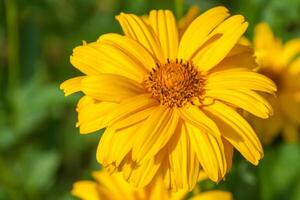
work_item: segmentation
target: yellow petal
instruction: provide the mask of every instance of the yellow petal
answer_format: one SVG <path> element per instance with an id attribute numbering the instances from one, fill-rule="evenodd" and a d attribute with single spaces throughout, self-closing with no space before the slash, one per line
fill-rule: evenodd
<path id="1" fill-rule="evenodd" d="M 157 174 L 157 172 L 161 165 L 162 159 L 162 158 L 157 159 L 153 158 L 150 159 L 141 164 L 132 163 L 132 160 L 126 161 L 130 164 L 126 165 L 126 168 L 128 169 L 123 169 L 123 171 L 126 170 L 128 171 L 129 176 L 127 177 L 128 181 L 134 184 L 136 188 L 137 187 L 140 188 L 144 187 L 150 183 Z"/>
<path id="2" fill-rule="evenodd" d="M 94 76 L 89 76 L 83 79 L 82 82 L 82 90 L 85 94 L 94 98 L 101 101 L 115 102 L 119 102 L 127 98 L 138 95 L 144 93 L 144 90 L 142 86 L 138 83 L 132 80 L 122 76 L 110 74 L 100 74 L 102 75 Z"/>
<path id="3" fill-rule="evenodd" d="M 216 7 L 209 10 L 202 14 L 193 21 L 184 33 L 182 37 L 179 45 L 178 54 L 178 58 L 181 58 L 185 60 L 190 60 L 190 59 L 195 52 L 205 43 L 210 32 L 217 26 L 225 19 L 229 16 L 228 10 L 224 7 Z"/>
<path id="4" fill-rule="evenodd" d="M 133 39 L 138 42 L 146 48 L 155 58 L 161 62 L 165 61 L 161 47 L 158 39 L 154 32 L 142 19 L 135 15 L 131 14 L 129 14 L 121 13 L 121 14 L 116 17 L 116 18 L 119 22 L 126 36 L 127 36 Z"/>
<path id="5" fill-rule="evenodd" d="M 293 61 L 292 62 L 289 66 L 289 68 L 287 69 L 291 75 L 294 75 L 299 76 L 300 74 L 300 66 L 299 68 L 300 64 L 300 57 L 298 58 L 297 58 Z"/>
<path id="6" fill-rule="evenodd" d="M 274 113 L 273 112 L 271 105 L 263 98 L 258 94 L 257 93 L 250 90 L 239 90 L 219 89 L 221 90 L 216 89 L 214 90 L 207 90 L 205 94 L 207 96 L 215 98 L 221 101 L 224 101 L 231 104 L 235 106 L 243 109 L 251 113 L 256 116 L 266 119 L 267 118 Z"/>
<path id="7" fill-rule="evenodd" d="M 138 113 L 153 107 L 159 105 L 159 103 L 148 95 L 149 94 L 141 94 L 143 95 L 134 96 L 134 97 L 123 100 L 115 109 L 111 110 L 110 114 L 106 117 L 107 124 L 108 122 L 110 126 L 118 124 L 118 121 L 122 121 L 119 123 L 124 124 L 124 120 L 129 117 L 134 116 Z M 138 122 L 139 120 L 138 119 L 134 119 L 134 121 Z"/>
<path id="8" fill-rule="evenodd" d="M 154 32 L 158 37 L 159 40 L 165 57 L 165 62 L 167 58 L 174 59 L 175 59 L 177 55 L 178 43 L 178 33 L 176 25 L 176 20 L 172 12 L 168 10 L 152 10 L 149 15 L 149 19 L 151 27 L 153 28 Z"/>
<path id="9" fill-rule="evenodd" d="M 103 133 L 101 137 L 97 148 L 97 152 L 96 157 L 97 157 L 97 161 L 105 167 L 108 165 L 109 165 L 114 162 L 115 158 L 112 157 L 112 154 L 110 150 L 112 149 L 111 147 L 115 144 L 114 140 L 115 136 L 114 131 L 111 129 L 106 129 L 104 133 Z"/>
<path id="10" fill-rule="evenodd" d="M 108 165 L 113 163 L 114 164 L 118 167 L 125 157 L 129 152 L 132 148 L 134 140 L 134 139 L 137 135 L 138 131 L 144 122 L 142 120 L 142 122 L 134 124 L 123 129 L 118 130 L 116 131 L 112 128 L 108 127 L 102 136 L 98 146 L 97 155 L 97 161 L 103 164 Z"/>
<path id="11" fill-rule="evenodd" d="M 182 36 L 182 35 L 186 30 L 195 18 L 199 15 L 200 11 L 199 7 L 197 6 L 191 6 L 185 15 L 186 16 L 184 16 L 180 19 L 178 23 L 179 35 Z"/>
<path id="12" fill-rule="evenodd" d="M 145 122 L 143 126 L 141 127 L 140 132 L 137 137 L 134 145 L 132 154 L 133 160 L 137 160 L 138 162 L 142 162 L 143 160 L 147 160 L 155 156 L 167 143 L 170 139 L 174 132 L 177 126 L 179 117 L 172 109 L 167 108 L 163 106 L 159 106 Z"/>
<path id="13" fill-rule="evenodd" d="M 222 137 L 222 141 L 224 146 L 224 151 L 226 159 L 227 171 L 228 172 L 229 172 L 232 166 L 233 152 L 234 150 L 232 144 Z"/>
<path id="14" fill-rule="evenodd" d="M 178 109 L 179 116 L 184 120 L 193 125 L 196 126 L 202 131 L 206 133 L 208 133 L 215 136 L 219 136 L 221 135 L 218 128 L 214 122 L 201 111 L 199 107 L 193 106 L 191 106 L 187 108 Z"/>
<path id="15" fill-rule="evenodd" d="M 257 59 L 258 63 L 260 64 L 262 68 L 272 68 L 273 70 L 280 71 L 287 63 L 288 62 L 283 55 L 283 46 L 281 40 L 277 38 L 273 35 L 272 31 L 268 24 L 264 23 L 260 23 L 255 27 L 254 34 L 254 44 L 255 52 Z"/>
<path id="16" fill-rule="evenodd" d="M 251 47 L 238 44 L 228 53 L 228 54 L 218 65 L 211 70 L 210 69 L 210 73 L 213 73 L 219 71 L 232 69 L 235 70 L 247 71 L 257 69 L 258 65 L 254 58 L 254 53 Z"/>
<path id="17" fill-rule="evenodd" d="M 118 173 L 113 174 L 111 175 L 105 171 L 103 170 L 104 171 L 99 171 L 95 172 L 92 174 L 95 179 L 99 182 L 99 186 L 98 189 L 101 189 L 99 193 L 105 192 L 106 196 L 101 196 L 101 199 L 105 199 L 108 198 L 113 200 L 114 199 L 123 199 L 133 200 L 135 199 L 133 195 L 134 188 L 128 184 L 125 180 L 123 180 L 122 174 Z"/>
<path id="18" fill-rule="evenodd" d="M 100 60 L 94 58 L 98 58 L 101 54 L 101 53 L 93 48 L 91 47 L 95 45 L 89 44 L 88 44 L 84 42 L 82 46 L 78 46 L 73 49 L 73 53 L 70 57 L 70 61 L 74 67 L 81 71 L 82 72 L 87 75 L 96 75 L 100 73 L 101 73 L 101 69 L 103 68 L 101 65 Z"/>
<path id="19" fill-rule="evenodd" d="M 77 104 L 76 111 L 78 112 L 85 106 L 91 103 L 95 103 L 97 101 L 95 100 L 94 99 L 90 97 L 85 95 L 86 96 L 81 97 L 78 102 Z"/>
<path id="20" fill-rule="evenodd" d="M 117 53 L 122 54 L 123 53 L 126 58 L 124 58 L 129 60 L 130 64 L 129 66 L 125 63 L 124 62 L 124 66 L 132 67 L 133 72 L 138 70 L 142 74 L 149 73 L 147 72 L 151 71 L 154 66 L 155 68 L 155 61 L 152 56 L 144 47 L 134 40 L 128 37 L 117 34 L 109 33 L 110 34 L 105 34 L 101 36 L 98 40 L 101 44 L 104 44 L 109 46 L 119 51 L 121 51 Z M 116 54 L 112 54 L 112 55 L 116 60 L 118 56 Z M 121 61 L 122 57 L 121 59 L 120 57 L 120 63 Z"/>
<path id="21" fill-rule="evenodd" d="M 106 42 L 106 43 L 95 42 L 81 46 L 76 47 L 73 51 L 73 55 L 71 56 L 70 60 L 73 66 L 74 66 L 84 73 L 88 75 L 98 75 L 104 73 L 121 75 L 139 82 L 144 78 L 145 73 L 145 69 L 137 62 L 137 58 L 130 54 L 134 51 L 123 51 L 118 47 L 119 43 L 119 39 L 113 46 L 111 43 Z M 146 57 L 148 61 L 148 57 L 143 54 L 141 55 Z M 106 35 L 102 36 L 106 38 Z M 143 53 L 143 51 L 140 52 Z"/>
<path id="22" fill-rule="evenodd" d="M 252 45 L 251 42 L 247 37 L 244 36 L 240 38 L 239 43 L 239 44 L 250 47 Z"/>
<path id="23" fill-rule="evenodd" d="M 182 189 L 184 190 L 179 190 L 175 192 L 172 192 L 171 195 L 171 200 L 180 200 L 187 199 L 184 197 L 186 197 L 188 193 L 187 194 L 186 190 Z"/>
<path id="24" fill-rule="evenodd" d="M 101 129 L 106 127 L 109 124 L 105 121 L 106 117 L 111 111 L 113 109 L 116 107 L 116 103 L 102 102 L 90 102 L 85 105 L 81 105 L 79 110 L 78 108 L 77 112 L 78 110 L 78 122 L 77 126 L 81 127 L 80 128 L 80 133 L 84 134 L 93 132 Z"/>
<path id="25" fill-rule="evenodd" d="M 197 182 L 198 178 L 199 170 L 199 162 L 194 152 L 191 147 L 190 140 L 188 134 L 185 129 L 181 123 L 178 127 L 175 134 L 169 142 L 169 152 L 170 167 L 174 174 L 174 179 L 176 187 L 187 190 L 192 190 Z"/>
<path id="26" fill-rule="evenodd" d="M 209 90 L 220 89 L 226 89 L 247 90 L 253 90 L 265 92 L 273 94 L 276 90 L 276 87 L 273 81 L 268 78 L 265 76 L 258 73 L 253 72 L 243 71 L 223 70 L 225 71 L 221 71 L 214 73 L 210 74 L 207 78 L 207 81 L 205 85 L 205 89 Z"/>
<path id="27" fill-rule="evenodd" d="M 92 181 L 79 181 L 75 183 L 74 184 L 71 193 L 75 196 L 81 199 L 92 200 L 101 200 L 98 193 L 98 188 L 97 183 L 96 183 Z"/>
<path id="28" fill-rule="evenodd" d="M 220 136 L 214 136 L 208 133 L 203 131 L 197 127 L 191 124 L 185 122 L 184 124 L 190 138 L 192 148 L 195 151 L 203 169 L 206 173 L 210 179 L 216 182 L 220 181 L 224 176 L 227 171 L 226 160 L 224 153 L 224 147 Z"/>
<path id="29" fill-rule="evenodd" d="M 190 150 L 188 149 L 190 148 L 189 139 L 186 134 L 185 130 L 183 130 L 182 123 L 180 123 L 177 128 L 177 129 L 174 134 L 174 135 L 169 142 L 168 146 L 169 156 L 170 167 L 174 173 L 174 178 L 176 187 L 179 188 L 188 188 L 188 172 L 187 167 L 188 169 L 188 163 L 190 163 L 189 154 Z"/>
<path id="30" fill-rule="evenodd" d="M 190 200 L 233 200 L 232 194 L 229 192 L 214 190 L 215 191 L 210 191 L 201 193 L 192 197 Z"/>
<path id="31" fill-rule="evenodd" d="M 73 93 L 81 91 L 82 87 L 81 88 L 81 83 L 82 79 L 86 76 L 80 76 L 76 77 L 69 79 L 65 81 L 60 85 L 60 90 L 61 88 L 64 92 L 66 97 L 67 96 L 73 94 Z"/>
<path id="32" fill-rule="evenodd" d="M 204 71 L 208 71 L 214 67 L 227 56 L 227 55 L 237 43 L 246 30 L 248 26 L 248 22 L 245 22 L 244 17 L 240 15 L 236 15 L 229 18 L 219 25 L 210 35 L 222 35 L 218 39 L 208 45 L 195 54 L 193 58 L 194 63 L 197 65 L 199 70 Z"/>
<path id="33" fill-rule="evenodd" d="M 117 122 L 111 123 L 111 128 L 115 130 L 122 129 L 123 129 L 134 124 L 139 123 L 139 122 L 144 120 L 150 116 L 152 114 L 156 107 L 156 105 L 153 106 L 127 116 L 122 119 L 115 121 Z"/>
<path id="34" fill-rule="evenodd" d="M 300 39 L 298 38 L 296 39 L 294 39 L 289 41 L 284 45 L 283 50 L 283 54 L 282 56 L 285 61 L 285 63 L 289 63 L 294 57 L 295 59 L 295 56 L 299 55 L 300 51 Z"/>
<path id="35" fill-rule="evenodd" d="M 255 49 L 267 49 L 274 45 L 274 42 L 275 38 L 273 34 L 271 29 L 267 23 L 258 23 L 260 24 L 256 25 L 254 33 L 254 41 L 253 41 Z"/>
<path id="36" fill-rule="evenodd" d="M 170 194 L 169 190 L 166 189 L 163 182 L 162 178 L 160 177 L 161 176 L 157 177 L 155 181 L 149 185 L 144 189 L 146 194 L 146 197 L 144 199 L 150 200 L 154 200 L 163 199 L 161 200 L 167 199 L 165 200 L 170 199 Z"/>
<path id="37" fill-rule="evenodd" d="M 235 111 L 231 108 L 224 104 L 216 100 L 215 103 L 207 107 L 203 107 L 207 114 L 211 113 L 210 117 L 214 119 L 218 125 L 221 131 L 222 136 L 232 144 L 248 161 L 255 165 L 257 165 L 259 161 L 263 156 L 263 150 L 260 142 L 252 128 L 243 117 L 242 117 Z"/>

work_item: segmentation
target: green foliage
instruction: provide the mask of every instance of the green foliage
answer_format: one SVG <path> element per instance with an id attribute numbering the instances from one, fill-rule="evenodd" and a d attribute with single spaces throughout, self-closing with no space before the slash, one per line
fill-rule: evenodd
<path id="1" fill-rule="evenodd" d="M 300 170 L 300 148 L 299 144 L 285 144 L 278 147 L 268 149 L 266 156 L 259 167 L 259 173 L 261 193 L 261 198 L 265 200 L 271 200 L 288 199 L 295 200 L 299 199 Z"/>
<path id="2" fill-rule="evenodd" d="M 214 0 L 175 0 L 135 0 L 15 0 L 0 1 L 0 136 L 0 199 L 28 199 L 32 200 L 43 199 L 75 199 L 68 194 L 74 181 L 83 178 L 89 178 L 90 171 L 101 168 L 95 161 L 96 147 L 101 134 L 79 135 L 79 131 L 74 127 L 76 122 L 75 104 L 79 96 L 65 98 L 59 88 L 59 84 L 64 80 L 80 73 L 69 64 L 69 57 L 74 47 L 81 44 L 83 39 L 89 42 L 96 40 L 102 33 L 121 31 L 114 17 L 119 11 L 132 12 L 142 15 L 154 8 L 167 8 L 173 10 L 179 16 L 191 6 L 196 4 L 203 10 L 216 5 L 225 5 L 234 13 L 244 14 L 250 23 L 248 34 L 251 38 L 254 25 L 261 21 L 269 22 L 277 34 L 285 40 L 294 37 L 300 37 L 300 0 L 246 0 L 242 1 Z M 260 199 L 264 200 L 285 199 L 295 200 L 300 199 L 300 149 L 299 144 L 282 144 L 275 146 L 270 146 L 266 151 L 265 157 L 258 167 L 254 167 L 236 155 L 233 168 L 226 180 L 216 185 L 209 181 L 202 183 L 202 188 L 207 189 L 218 188 L 232 191 L 236 199 Z"/>

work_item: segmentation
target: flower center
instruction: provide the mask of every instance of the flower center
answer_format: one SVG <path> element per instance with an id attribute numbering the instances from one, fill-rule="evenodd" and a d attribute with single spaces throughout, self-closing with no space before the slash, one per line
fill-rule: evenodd
<path id="1" fill-rule="evenodd" d="M 167 63 L 161 64 L 157 62 L 157 67 L 152 69 L 152 70 L 144 82 L 145 89 L 152 94 L 153 98 L 157 99 L 161 104 L 170 107 L 182 107 L 189 103 L 193 104 L 193 102 L 197 99 L 199 100 L 203 92 L 204 78 L 191 62 L 183 62 L 183 60 L 178 61 L 178 58 L 175 61 L 167 59 Z"/>

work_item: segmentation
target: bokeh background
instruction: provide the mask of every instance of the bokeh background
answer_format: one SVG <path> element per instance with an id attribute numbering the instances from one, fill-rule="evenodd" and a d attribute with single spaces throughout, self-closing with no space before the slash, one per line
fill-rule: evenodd
<path id="1" fill-rule="evenodd" d="M 221 1 L 213 0 L 155 0 L 0 0 L 0 199 L 7 200 L 72 199 L 76 199 L 69 194 L 73 182 L 79 179 L 90 178 L 90 172 L 100 168 L 95 159 L 96 146 L 101 135 L 101 131 L 94 134 L 80 135 L 79 130 L 75 128 L 76 118 L 75 106 L 79 96 L 64 97 L 63 92 L 59 90 L 59 84 L 63 81 L 80 73 L 69 64 L 69 57 L 74 47 L 81 44 L 83 40 L 90 42 L 95 40 L 102 34 L 108 32 L 120 32 L 120 28 L 114 16 L 122 11 L 131 12 L 142 15 L 155 8 L 171 9 L 175 12 L 178 18 L 184 14 L 191 5 L 198 5 L 202 11 L 217 5 L 224 5 L 230 9 L 232 13 L 242 13 L 251 24 L 246 35 L 251 38 L 255 24 L 261 21 L 269 22 L 275 33 L 284 40 L 300 36 L 300 0 L 225 0 Z M 268 200 L 300 200 L 300 143 L 286 143 L 279 137 L 270 145 L 265 148 L 265 156 L 258 167 L 249 164 L 236 153 L 233 168 L 224 181 L 216 185 L 209 181 L 201 182 L 201 189 L 206 190 L 217 188 L 232 191 L 236 200 L 251 200 L 255 199 Z"/>

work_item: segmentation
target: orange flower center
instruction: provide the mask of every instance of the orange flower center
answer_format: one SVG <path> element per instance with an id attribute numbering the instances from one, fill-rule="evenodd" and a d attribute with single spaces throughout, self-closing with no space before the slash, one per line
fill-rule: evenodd
<path id="1" fill-rule="evenodd" d="M 170 107 L 182 107 L 189 103 L 193 104 L 194 101 L 200 97 L 203 93 L 204 77 L 194 66 L 191 62 L 183 62 L 183 60 L 178 61 L 178 59 L 171 61 L 168 58 L 167 63 L 161 64 L 157 62 L 157 67 L 152 69 L 152 71 L 144 82 L 145 89 L 152 94 L 153 98 L 157 99 L 161 104 Z"/>

